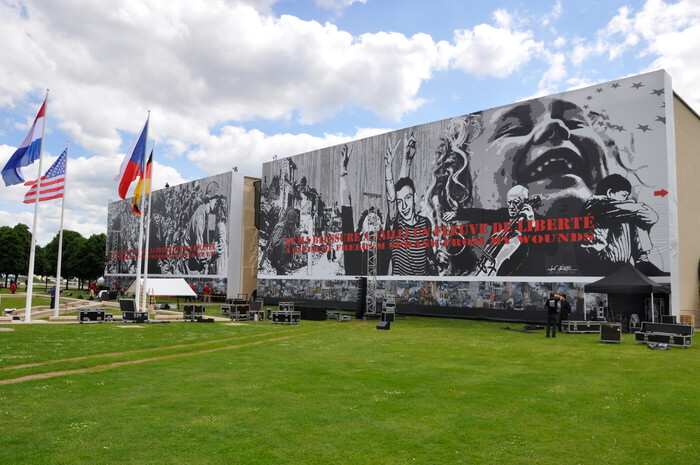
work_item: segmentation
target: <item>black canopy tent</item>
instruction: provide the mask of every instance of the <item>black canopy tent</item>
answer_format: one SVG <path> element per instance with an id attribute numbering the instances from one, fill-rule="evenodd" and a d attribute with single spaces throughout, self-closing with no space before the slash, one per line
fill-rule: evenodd
<path id="1" fill-rule="evenodd" d="M 645 275 L 630 263 L 626 263 L 621 267 L 609 275 L 597 281 L 584 285 L 584 292 L 594 292 L 610 294 L 651 294 L 652 315 L 652 322 L 654 319 L 654 293 L 668 294 L 669 291 L 667 287 L 654 281 Z"/>

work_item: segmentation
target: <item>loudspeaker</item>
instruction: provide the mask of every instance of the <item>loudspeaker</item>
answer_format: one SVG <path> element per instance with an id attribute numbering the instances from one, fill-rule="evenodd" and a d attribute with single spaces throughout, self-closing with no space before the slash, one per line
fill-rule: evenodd
<path id="1" fill-rule="evenodd" d="M 390 322 L 388 321 L 380 321 L 377 326 L 377 329 L 380 330 L 389 330 L 390 328 Z"/>
<path id="2" fill-rule="evenodd" d="M 601 323 L 600 328 L 600 338 L 601 342 L 614 343 L 621 343 L 621 323 Z"/>
<path id="3" fill-rule="evenodd" d="M 363 319 L 366 309 L 367 283 L 367 277 L 360 277 L 357 281 L 357 296 L 356 319 Z"/>
<path id="4" fill-rule="evenodd" d="M 121 299 L 119 302 L 120 306 L 120 310 L 123 312 L 128 311 L 134 312 L 136 311 L 135 300 L 131 299 Z"/>

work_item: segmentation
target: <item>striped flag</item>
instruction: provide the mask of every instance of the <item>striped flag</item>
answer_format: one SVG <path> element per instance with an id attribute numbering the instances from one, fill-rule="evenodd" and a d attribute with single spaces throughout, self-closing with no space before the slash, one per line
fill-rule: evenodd
<path id="1" fill-rule="evenodd" d="M 121 199 L 126 199 L 127 192 L 132 182 L 140 176 L 143 176 L 146 150 L 146 143 L 149 121 L 148 118 L 138 138 L 134 141 L 124 157 L 119 173 L 114 179 L 119 183 L 118 192 Z"/>
<path id="2" fill-rule="evenodd" d="M 63 197 L 64 190 L 67 152 L 67 148 L 47 171 L 45 175 L 41 178 L 41 183 L 39 195 L 39 202 L 55 199 Z M 38 181 L 29 181 L 24 184 L 31 187 L 25 195 L 23 202 L 27 204 L 31 203 L 35 203 Z"/>
<path id="3" fill-rule="evenodd" d="M 44 120 L 46 101 L 45 99 L 38 113 L 33 124 L 24 140 L 8 161 L 2 170 L 2 176 L 4 181 L 7 186 L 18 184 L 25 181 L 22 173 L 21 168 L 28 166 L 39 159 L 44 128 Z"/>
<path id="4" fill-rule="evenodd" d="M 139 205 L 141 196 L 141 192 L 143 188 L 142 184 L 144 181 L 144 177 L 142 176 L 137 183 L 134 194 L 135 194 L 132 204 L 132 209 L 137 215 L 141 215 L 141 210 L 140 212 Z M 153 150 L 152 150 L 146 165 L 146 177 L 145 194 L 150 194 L 151 188 L 152 169 L 153 159 Z"/>

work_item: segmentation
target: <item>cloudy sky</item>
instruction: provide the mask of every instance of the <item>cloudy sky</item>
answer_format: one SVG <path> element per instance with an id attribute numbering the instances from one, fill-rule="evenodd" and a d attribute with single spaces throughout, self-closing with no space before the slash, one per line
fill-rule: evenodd
<path id="1" fill-rule="evenodd" d="M 160 188 L 236 168 L 248 176 L 258 176 L 265 161 L 397 129 L 662 68 L 671 75 L 675 92 L 700 113 L 700 0 L 553 0 L 549 1 L 377 0 L 59 0 L 0 0 L 0 162 L 3 166 L 24 138 L 46 93 L 50 88 L 44 151 L 44 171 L 70 142 L 65 227 L 87 235 L 106 232 L 106 203 L 117 198 L 115 177 L 125 153 L 151 112 L 150 146 L 155 141 L 154 188 Z M 0 225 L 32 224 L 33 206 L 23 204 L 24 186 L 0 187 Z M 39 245 L 47 242 L 58 232 L 60 201 L 40 203 Z M 24 172 L 28 180 L 36 175 L 37 162 Z"/>

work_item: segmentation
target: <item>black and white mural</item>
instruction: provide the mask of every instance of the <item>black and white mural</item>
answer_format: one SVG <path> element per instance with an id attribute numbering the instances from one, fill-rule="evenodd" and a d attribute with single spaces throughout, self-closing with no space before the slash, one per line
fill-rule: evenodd
<path id="1" fill-rule="evenodd" d="M 266 279 L 345 279 L 366 274 L 368 249 L 376 249 L 378 276 L 386 280 L 414 279 L 521 282 L 533 280 L 586 282 L 614 271 L 623 263 L 631 263 L 650 277 L 669 276 L 671 247 L 669 193 L 676 163 L 669 154 L 666 104 L 673 101 L 667 75 L 660 71 L 551 96 L 544 97 L 397 131 L 268 163 L 263 168 L 259 262 L 260 291 L 266 292 Z"/>
<path id="2" fill-rule="evenodd" d="M 268 163 L 264 167 L 259 271 L 261 277 L 286 276 L 313 277 L 365 275 L 367 248 L 377 247 L 380 276 L 603 276 L 628 261 L 650 276 L 668 275 L 668 174 L 664 72 L 658 72 L 419 126 Z M 377 243 L 370 241 L 370 231 L 378 231 Z"/>
<path id="3" fill-rule="evenodd" d="M 214 293 L 226 295 L 226 284 L 229 250 L 229 224 L 232 184 L 231 173 L 230 172 L 155 191 L 152 195 L 152 210 L 145 219 L 149 227 L 148 256 L 148 275 L 156 277 L 184 277 L 197 286 L 211 285 Z M 131 199 L 109 203 L 108 212 L 107 259 L 105 275 L 107 282 L 132 282 L 136 274 L 140 217 L 131 211 Z"/>

